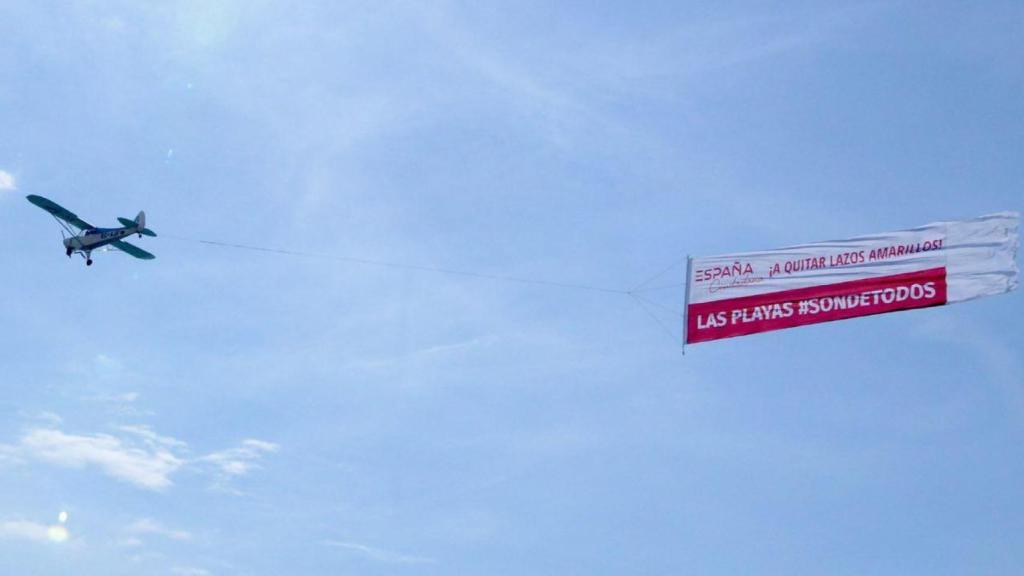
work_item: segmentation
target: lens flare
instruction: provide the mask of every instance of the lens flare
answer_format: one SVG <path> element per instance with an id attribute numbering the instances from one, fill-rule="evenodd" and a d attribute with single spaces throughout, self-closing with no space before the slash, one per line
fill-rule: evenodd
<path id="1" fill-rule="evenodd" d="M 47 536 L 50 541 L 57 543 L 65 542 L 69 536 L 67 529 L 63 526 L 59 525 L 49 526 L 47 532 Z"/>

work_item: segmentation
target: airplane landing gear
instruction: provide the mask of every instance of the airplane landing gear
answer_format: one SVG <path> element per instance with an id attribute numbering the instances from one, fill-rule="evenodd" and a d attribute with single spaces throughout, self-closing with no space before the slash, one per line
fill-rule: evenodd
<path id="1" fill-rule="evenodd" d="M 91 266 L 93 262 L 91 259 L 87 259 L 86 262 L 87 266 Z"/>
<path id="2" fill-rule="evenodd" d="M 70 258 L 73 252 L 73 248 L 71 247 L 67 247 L 66 252 L 67 257 L 69 257 Z"/>

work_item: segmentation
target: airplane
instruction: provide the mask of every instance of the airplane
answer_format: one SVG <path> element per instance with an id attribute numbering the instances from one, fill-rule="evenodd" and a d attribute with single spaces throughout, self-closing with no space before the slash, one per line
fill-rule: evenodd
<path id="1" fill-rule="evenodd" d="M 117 218 L 123 227 L 117 228 L 97 228 L 81 219 L 77 215 L 48 199 L 37 195 L 27 195 L 27 200 L 51 214 L 63 228 L 62 233 L 66 255 L 70 258 L 73 253 L 78 253 L 85 258 L 87 267 L 92 265 L 91 253 L 95 250 L 110 245 L 138 259 L 151 260 L 156 256 L 122 240 L 124 238 L 137 233 L 139 237 L 146 236 L 155 237 L 156 233 L 146 227 L 145 213 L 140 211 L 135 219 Z M 77 232 L 71 228 L 73 226 L 82 232 Z M 65 230 L 69 236 L 64 235 Z"/>

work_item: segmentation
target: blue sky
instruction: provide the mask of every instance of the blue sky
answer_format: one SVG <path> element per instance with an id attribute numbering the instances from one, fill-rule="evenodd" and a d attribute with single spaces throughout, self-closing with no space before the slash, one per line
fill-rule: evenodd
<path id="1" fill-rule="evenodd" d="M 1024 10 L 1018 2 L 735 3 L 193 2 L 5 2 L 0 9 L 0 209 L 5 296 L 0 302 L 0 572 L 40 574 L 884 574 L 1004 574 L 1024 571 L 1024 380 L 1021 294 L 694 346 L 682 358 L 677 341 L 623 295 L 516 284 L 243 251 L 195 243 L 205 239 L 625 289 L 684 257 L 782 246 L 1020 209 L 1024 176 Z M 23 195 L 51 197 L 98 226 L 145 209 L 158 238 L 138 241 L 159 256 L 153 263 L 102 253 L 91 268 L 63 256 L 57 226 Z M 662 307 L 681 307 L 680 288 L 649 292 Z M 659 318 L 678 333 L 680 320 L 657 308 Z M 681 266 L 658 281 L 680 283 Z"/>

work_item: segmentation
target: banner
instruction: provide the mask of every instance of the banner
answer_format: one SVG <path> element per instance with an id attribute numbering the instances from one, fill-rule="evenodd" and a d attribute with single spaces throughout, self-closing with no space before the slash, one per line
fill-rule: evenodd
<path id="1" fill-rule="evenodd" d="M 1018 212 L 1004 212 L 969 220 L 933 223 L 914 229 L 790 247 L 777 250 L 731 254 L 690 259 L 688 269 L 684 345 L 828 321 L 947 304 L 1011 291 L 1017 286 Z"/>

